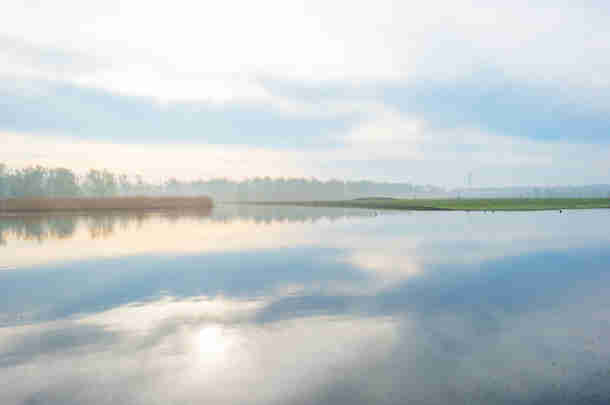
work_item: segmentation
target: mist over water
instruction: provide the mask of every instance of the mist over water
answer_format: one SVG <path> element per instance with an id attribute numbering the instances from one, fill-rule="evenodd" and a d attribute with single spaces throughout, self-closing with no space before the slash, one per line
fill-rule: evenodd
<path id="1" fill-rule="evenodd" d="M 111 213 L 91 215 L 31 215 L 0 218 L 0 375 L 2 404 L 132 403 L 137 404 L 197 403 L 379 404 L 506 404 L 607 403 L 610 398 L 610 259 L 610 217 L 605 210 L 554 212 L 475 213 L 457 212 L 381 212 L 353 209 L 220 205 L 208 216 L 185 212 Z"/>

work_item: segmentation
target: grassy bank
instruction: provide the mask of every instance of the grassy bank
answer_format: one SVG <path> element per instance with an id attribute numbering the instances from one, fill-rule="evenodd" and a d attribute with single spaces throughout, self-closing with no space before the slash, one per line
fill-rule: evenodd
<path id="1" fill-rule="evenodd" d="M 212 200 L 208 197 L 115 197 L 93 198 L 13 198 L 0 200 L 0 213 L 13 212 L 36 212 L 59 211 L 80 211 L 103 210 L 140 210 L 163 209 L 201 209 L 208 210 L 212 208 L 213 204 Z"/>
<path id="2" fill-rule="evenodd" d="M 596 199 L 565 198 L 557 199 L 405 199 L 383 198 L 364 198 L 360 199 L 337 201 L 296 201 L 274 202 L 251 202 L 247 204 L 268 205 L 286 205 L 320 207 L 333 207 L 356 208 L 411 210 L 421 210 L 432 211 L 436 210 L 449 211 L 521 211 L 544 210 L 579 209 L 610 208 L 610 198 Z"/>

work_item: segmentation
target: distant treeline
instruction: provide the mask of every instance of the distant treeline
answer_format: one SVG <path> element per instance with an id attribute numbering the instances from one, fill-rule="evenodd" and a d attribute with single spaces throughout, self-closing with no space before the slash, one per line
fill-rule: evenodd
<path id="1" fill-rule="evenodd" d="M 118 195 L 124 191 L 128 176 L 118 176 L 106 170 L 91 170 L 84 176 L 79 176 L 67 168 L 47 168 L 40 166 L 34 166 L 21 169 L 11 169 L 0 162 L 0 198 L 39 197 L 62 197 L 95 196 L 102 197 Z"/>
<path id="2" fill-rule="evenodd" d="M 118 196 L 157 196 L 170 195 L 197 196 L 204 195 L 212 197 L 216 201 L 288 201 L 339 200 L 369 197 L 422 198 L 545 198 L 603 198 L 610 197 L 610 185 L 531 187 L 470 188 L 448 190 L 430 185 L 416 185 L 408 183 L 395 183 L 364 181 L 319 180 L 312 178 L 283 178 L 257 177 L 238 181 L 222 178 L 204 180 L 182 181 L 171 179 L 161 183 L 154 184 L 146 181 L 140 176 L 113 173 L 107 170 L 90 170 L 83 175 L 78 175 L 66 168 L 48 168 L 40 166 L 34 166 L 21 169 L 11 169 L 0 163 L 0 198 L 19 197 L 60 197 L 91 196 L 99 197 Z"/>
<path id="3" fill-rule="evenodd" d="M 335 180 L 321 181 L 316 179 L 256 177 L 239 181 L 221 178 L 207 180 L 183 181 L 171 179 L 160 184 L 147 183 L 141 176 L 131 176 L 113 173 L 107 170 L 90 170 L 84 175 L 80 176 L 66 168 L 48 168 L 40 166 L 33 166 L 21 169 L 11 169 L 0 163 L 0 198 L 21 197 L 64 197 L 87 196 L 106 197 L 111 196 L 206 195 L 218 201 L 270 201 L 331 199 L 335 200 L 371 196 L 393 196 L 442 195 L 445 191 L 438 187 L 428 185 L 424 186 L 405 183 L 383 183 L 367 181 L 345 181 Z"/>
<path id="4" fill-rule="evenodd" d="M 0 198 L 41 197 L 102 197 L 125 196 L 155 196 L 172 194 L 175 184 L 181 184 L 176 181 L 169 182 L 165 184 L 152 184 L 147 182 L 140 176 L 129 176 L 125 174 L 116 174 L 106 169 L 102 170 L 91 169 L 85 174 L 79 176 L 71 170 L 66 168 L 48 168 L 38 165 L 20 169 L 10 169 L 4 164 L 0 163 Z"/>

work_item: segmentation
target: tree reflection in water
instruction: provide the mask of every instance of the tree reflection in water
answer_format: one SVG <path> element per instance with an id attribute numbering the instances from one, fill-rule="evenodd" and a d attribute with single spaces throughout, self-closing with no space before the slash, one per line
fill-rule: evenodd
<path id="1" fill-rule="evenodd" d="M 257 224 L 286 223 L 294 222 L 301 223 L 313 223 L 322 219 L 333 221 L 349 217 L 360 216 L 366 217 L 376 215 L 375 211 L 359 209 L 327 208 L 317 208 L 313 209 L 305 207 L 297 209 L 293 207 L 277 206 L 226 205 L 217 207 L 213 209 L 197 210 L 130 211 L 81 212 L 28 214 L 5 216 L 0 216 L 0 245 L 5 245 L 10 240 L 39 241 L 69 239 L 73 237 L 78 229 L 82 227 L 86 228 L 91 239 L 106 239 L 114 235 L 117 229 L 125 231 L 132 228 L 139 229 L 147 222 L 159 218 L 174 223 L 182 219 L 200 219 L 213 222 L 228 223 L 238 220 L 244 220 L 251 221 Z"/>

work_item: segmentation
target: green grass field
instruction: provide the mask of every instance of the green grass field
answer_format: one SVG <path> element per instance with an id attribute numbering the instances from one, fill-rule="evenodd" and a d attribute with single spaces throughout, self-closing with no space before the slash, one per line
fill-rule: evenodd
<path id="1" fill-rule="evenodd" d="M 338 201 L 295 201 L 273 202 L 250 202 L 246 204 L 267 205 L 286 205 L 320 207 L 333 207 L 356 208 L 411 210 L 425 210 L 432 211 L 436 210 L 451 211 L 522 211 L 545 210 L 610 208 L 610 199 L 606 198 L 589 199 L 575 198 L 533 199 L 416 199 L 369 198 Z"/>

